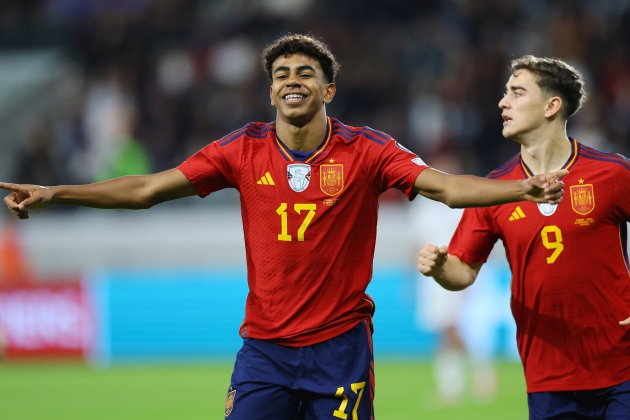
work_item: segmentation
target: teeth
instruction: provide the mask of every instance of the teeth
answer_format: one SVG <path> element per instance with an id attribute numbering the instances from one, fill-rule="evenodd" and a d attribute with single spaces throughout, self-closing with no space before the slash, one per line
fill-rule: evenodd
<path id="1" fill-rule="evenodd" d="M 305 95 L 299 94 L 289 94 L 284 96 L 285 99 L 302 99 L 306 97 Z"/>

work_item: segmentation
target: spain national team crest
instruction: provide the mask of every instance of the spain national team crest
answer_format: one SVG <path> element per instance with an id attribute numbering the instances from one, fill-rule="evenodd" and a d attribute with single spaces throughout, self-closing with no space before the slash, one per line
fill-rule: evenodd
<path id="1" fill-rule="evenodd" d="M 226 401 L 225 406 L 225 417 L 227 417 L 232 413 L 234 405 L 234 401 L 236 392 L 236 390 L 231 390 L 231 391 L 227 393 Z"/>
<path id="2" fill-rule="evenodd" d="M 570 186 L 571 203 L 573 210 L 577 213 L 581 215 L 585 215 L 593 211 L 595 207 L 594 193 L 593 184 L 585 184 L 583 185 Z"/>
<path id="3" fill-rule="evenodd" d="M 310 165 L 306 164 L 289 164 L 287 167 L 287 174 L 288 182 L 290 186 L 294 191 L 299 192 L 303 192 L 308 186 L 310 182 L 311 176 L 311 169 Z"/>
<path id="4" fill-rule="evenodd" d="M 344 181 L 343 164 L 325 164 L 320 166 L 320 189 L 326 194 L 332 196 L 339 194 L 344 189 Z"/>

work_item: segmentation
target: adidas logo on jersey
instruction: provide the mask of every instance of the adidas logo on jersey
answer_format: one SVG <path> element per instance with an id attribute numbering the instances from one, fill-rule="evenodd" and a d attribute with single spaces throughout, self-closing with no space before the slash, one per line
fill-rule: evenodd
<path id="1" fill-rule="evenodd" d="M 275 184 L 269 172 L 266 172 L 264 176 L 259 180 L 258 179 L 257 184 L 261 185 L 275 185 Z"/>
<path id="2" fill-rule="evenodd" d="M 509 221 L 512 221 L 521 219 L 526 217 L 525 213 L 524 213 L 520 207 L 521 206 L 517 206 L 517 207 L 509 219 Z"/>

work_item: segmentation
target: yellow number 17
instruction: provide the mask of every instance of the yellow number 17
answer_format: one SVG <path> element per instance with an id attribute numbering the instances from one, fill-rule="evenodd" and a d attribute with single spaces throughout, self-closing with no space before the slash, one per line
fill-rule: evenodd
<path id="1" fill-rule="evenodd" d="M 304 219 L 298 231 L 298 241 L 304 241 L 305 232 L 315 215 L 316 211 L 316 204 L 294 204 L 294 209 L 299 216 L 303 210 L 308 210 L 308 213 Z M 292 235 L 288 235 L 288 224 L 287 203 L 281 203 L 280 207 L 275 211 L 281 218 L 281 232 L 278 236 L 278 240 L 283 241 L 292 241 Z"/>

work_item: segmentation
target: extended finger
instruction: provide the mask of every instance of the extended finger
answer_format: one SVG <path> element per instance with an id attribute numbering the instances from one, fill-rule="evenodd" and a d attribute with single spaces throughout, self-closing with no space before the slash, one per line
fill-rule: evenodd
<path id="1" fill-rule="evenodd" d="M 14 192 L 21 192 L 22 190 L 22 186 L 18 184 L 14 184 L 2 182 L 0 182 L 0 189 L 2 189 Z"/>
<path id="2" fill-rule="evenodd" d="M 619 325 L 626 326 L 630 325 L 630 317 L 624 320 L 619 322 Z"/>
<path id="3" fill-rule="evenodd" d="M 562 181 L 555 181 L 544 188 L 546 193 L 551 192 L 555 192 L 562 191 L 565 185 Z"/>

